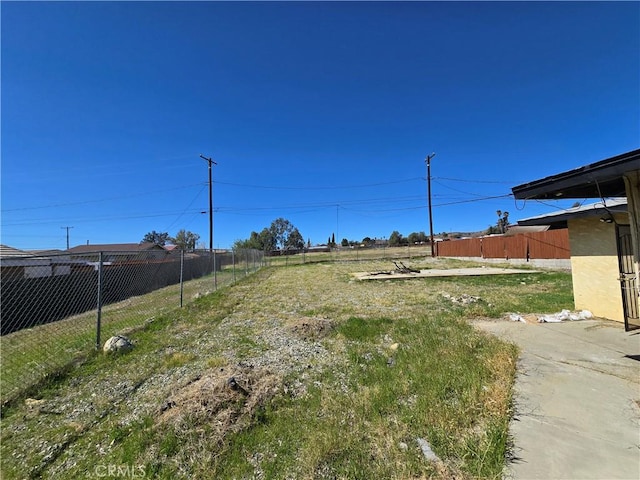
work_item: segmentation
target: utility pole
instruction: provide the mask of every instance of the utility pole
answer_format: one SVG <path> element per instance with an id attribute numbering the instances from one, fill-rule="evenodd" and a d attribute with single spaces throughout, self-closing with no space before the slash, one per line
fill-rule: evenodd
<path id="1" fill-rule="evenodd" d="M 66 248 L 68 251 L 70 247 L 69 240 L 69 231 L 71 228 L 75 228 L 72 226 L 64 226 L 60 228 L 62 229 L 66 229 Z"/>
<path id="2" fill-rule="evenodd" d="M 217 291 L 217 277 L 216 254 L 213 248 L 213 203 L 212 180 L 212 165 L 217 165 L 217 163 L 210 158 L 205 157 L 200 153 L 200 157 L 205 160 L 208 164 L 208 173 L 209 195 L 209 230 L 210 236 L 209 243 L 209 247 L 210 257 L 212 254 L 213 262 L 214 287 Z"/>
<path id="3" fill-rule="evenodd" d="M 211 253 L 213 250 L 213 206 L 212 183 L 212 164 L 217 166 L 217 162 L 213 161 L 212 158 L 208 158 L 200 154 L 200 158 L 208 162 L 208 174 L 209 196 L 209 231 L 210 235 L 209 244 L 209 249 Z"/>
<path id="4" fill-rule="evenodd" d="M 337 241 L 339 242 L 339 207 L 340 207 L 338 203 L 336 206 L 336 235 L 338 239 Z"/>
<path id="5" fill-rule="evenodd" d="M 430 234 L 431 256 L 435 257 L 434 241 L 433 230 L 432 211 L 431 192 L 431 171 L 430 167 L 431 159 L 436 155 L 433 153 L 428 155 L 425 161 L 427 168 L 427 184 L 428 204 L 429 218 Z"/>

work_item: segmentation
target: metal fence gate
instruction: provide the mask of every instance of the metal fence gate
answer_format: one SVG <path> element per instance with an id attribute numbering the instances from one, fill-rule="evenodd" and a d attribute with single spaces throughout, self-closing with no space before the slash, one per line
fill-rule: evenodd
<path id="1" fill-rule="evenodd" d="M 640 328 L 640 318 L 638 304 L 638 298 L 637 277 L 634 264 L 633 245 L 630 225 L 618 225 L 616 229 L 617 233 L 618 260 L 619 266 L 622 297 L 626 331 L 633 330 Z"/>

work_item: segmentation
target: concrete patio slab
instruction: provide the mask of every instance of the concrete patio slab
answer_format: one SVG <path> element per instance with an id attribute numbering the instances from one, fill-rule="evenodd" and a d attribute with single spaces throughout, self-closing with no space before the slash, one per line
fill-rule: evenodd
<path id="1" fill-rule="evenodd" d="M 426 269 L 422 270 L 418 273 L 401 273 L 393 270 L 389 271 L 373 272 L 358 272 L 351 274 L 359 280 L 378 280 L 399 279 L 418 278 L 441 277 L 466 276 L 498 275 L 513 274 L 523 274 L 542 273 L 536 270 L 487 267 L 477 267 L 475 268 L 439 269 Z"/>
<path id="2" fill-rule="evenodd" d="M 514 395 L 515 411 L 510 430 L 514 445 L 513 458 L 507 466 L 504 478 L 517 480 L 532 479 L 640 479 L 640 333 L 626 333 L 620 323 L 597 320 L 589 320 L 534 324 L 501 320 L 473 322 L 477 327 L 518 345 L 521 349 Z"/>

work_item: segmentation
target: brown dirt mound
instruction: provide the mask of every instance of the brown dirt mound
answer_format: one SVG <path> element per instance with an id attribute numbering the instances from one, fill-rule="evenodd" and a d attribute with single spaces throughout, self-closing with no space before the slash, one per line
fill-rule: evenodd
<path id="1" fill-rule="evenodd" d="M 278 391 L 281 385 L 281 378 L 265 369 L 238 368 L 234 370 L 218 369 L 210 372 L 185 386 L 167 399 L 163 404 L 159 412 L 158 423 L 172 425 L 178 428 L 186 423 L 193 424 L 207 424 L 222 439 L 228 432 L 241 430 L 248 424 L 256 410 L 265 405 Z"/>
<path id="2" fill-rule="evenodd" d="M 290 331 L 299 337 L 305 340 L 316 340 L 327 336 L 335 327 L 334 321 L 326 318 L 307 317 L 303 317 L 295 320 L 289 324 Z"/>

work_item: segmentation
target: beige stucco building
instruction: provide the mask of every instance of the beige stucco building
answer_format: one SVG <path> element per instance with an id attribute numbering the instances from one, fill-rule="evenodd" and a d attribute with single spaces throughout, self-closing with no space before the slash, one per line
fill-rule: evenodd
<path id="1" fill-rule="evenodd" d="M 588 309 L 596 316 L 623 322 L 627 330 L 640 328 L 639 300 L 640 296 L 638 277 L 640 258 L 640 150 L 635 150 L 590 165 L 515 187 L 511 190 L 517 199 L 600 198 L 599 202 L 546 215 L 520 220 L 519 225 L 550 225 L 554 227 L 567 227 L 569 232 L 575 309 Z"/>
<path id="2" fill-rule="evenodd" d="M 619 279 L 620 275 L 616 229 L 617 224 L 628 224 L 628 214 L 615 214 L 616 223 L 609 223 L 601 222 L 599 217 L 578 218 L 567 222 L 568 224 L 575 308 L 589 310 L 596 316 L 624 322 L 624 314 L 621 285 Z"/>

